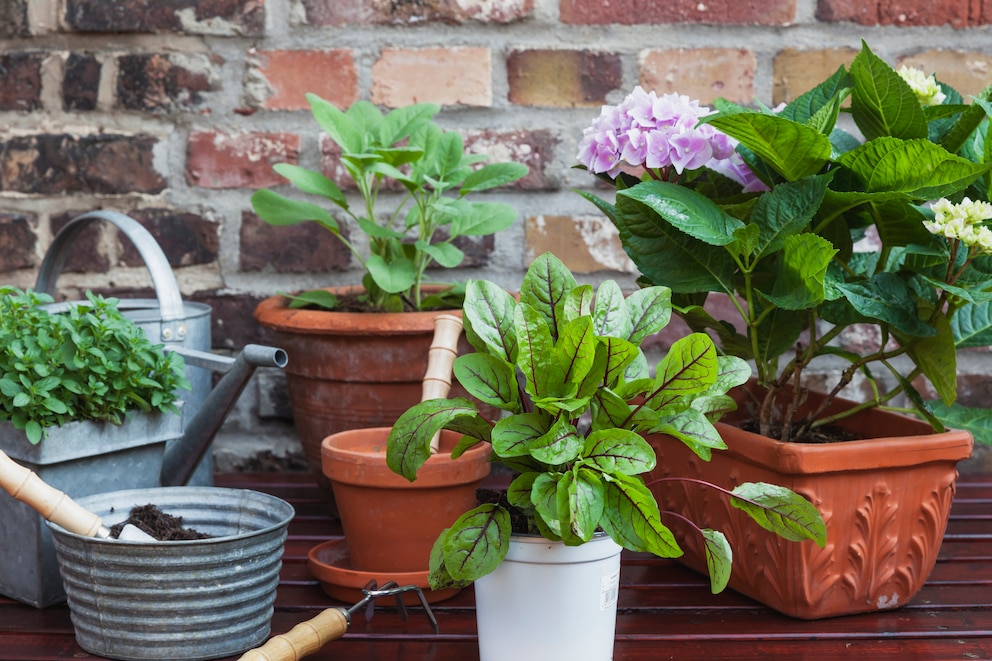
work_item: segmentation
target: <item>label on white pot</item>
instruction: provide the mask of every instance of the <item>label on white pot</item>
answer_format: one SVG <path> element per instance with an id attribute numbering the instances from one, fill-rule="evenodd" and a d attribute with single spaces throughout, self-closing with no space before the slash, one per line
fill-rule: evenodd
<path id="1" fill-rule="evenodd" d="M 614 607 L 618 600 L 620 572 L 616 571 L 601 578 L 600 601 L 600 610 L 603 611 Z"/>

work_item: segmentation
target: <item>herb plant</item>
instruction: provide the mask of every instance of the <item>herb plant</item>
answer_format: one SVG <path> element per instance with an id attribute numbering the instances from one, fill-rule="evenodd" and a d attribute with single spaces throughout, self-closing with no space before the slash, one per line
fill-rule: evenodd
<path id="1" fill-rule="evenodd" d="M 469 201 L 467 195 L 507 184 L 527 175 L 528 167 L 517 163 L 493 163 L 477 168 L 472 167 L 487 157 L 465 153 L 462 137 L 457 132 L 444 131 L 431 120 L 440 107 L 433 104 L 416 104 L 395 109 L 385 115 L 368 101 L 358 101 L 344 112 L 314 94 L 306 95 L 317 123 L 341 151 L 340 160 L 362 201 L 354 207 L 343 190 L 322 173 L 284 162 L 273 168 L 301 191 L 324 199 L 342 210 L 365 236 L 369 247 L 367 253 L 343 231 L 335 217 L 321 205 L 288 197 L 264 188 L 252 195 L 252 207 L 262 220 L 278 226 L 314 221 L 328 230 L 343 243 L 366 271 L 362 281 L 368 306 L 377 311 L 421 310 L 449 305 L 443 298 L 424 296 L 425 273 L 433 264 L 450 269 L 462 263 L 465 254 L 454 243 L 461 236 L 487 236 L 511 226 L 517 217 L 516 211 L 506 203 Z M 333 309 L 339 302 L 322 289 L 294 296 L 292 306 L 316 305 Z M 393 208 L 383 209 L 379 199 L 397 191 L 406 193 Z"/>
<path id="2" fill-rule="evenodd" d="M 957 405 L 957 350 L 992 345 L 992 208 L 988 201 L 992 163 L 992 140 L 987 139 L 992 103 L 992 85 L 969 104 L 954 90 L 917 70 L 894 70 L 865 45 L 850 65 L 780 109 L 749 109 L 723 101 L 680 122 L 671 120 L 665 103 L 656 98 L 646 104 L 643 91 L 604 113 L 586 132 L 578 154 L 583 166 L 616 184 L 615 204 L 583 192 L 618 228 L 623 245 L 646 281 L 670 285 L 675 309 L 693 330 L 711 333 L 725 352 L 754 362 L 756 372 L 755 409 L 761 433 L 788 441 L 873 405 L 914 412 L 942 431 L 945 423 L 972 431 L 980 441 L 992 420 L 992 412 Z M 827 386 L 826 400 L 807 414 L 800 414 L 811 364 L 829 355 L 843 362 L 838 378 Z M 825 412 L 833 399 L 860 374 L 872 392 L 864 402 L 827 416 Z M 841 348 L 836 341 L 848 328 L 874 327 L 878 345 L 860 353 Z M 725 294 L 738 317 L 715 318 L 704 305 L 711 294 Z M 736 145 L 734 153 L 714 148 L 714 132 Z M 843 128 L 839 118 L 847 111 L 861 136 Z M 926 402 L 920 377 L 925 377 L 938 400 Z M 876 245 L 866 250 L 857 243 L 867 235 Z M 902 393 L 910 408 L 895 408 Z"/>
<path id="3" fill-rule="evenodd" d="M 738 357 L 719 356 L 710 337 L 696 332 L 675 342 L 652 376 L 639 343 L 668 324 L 671 313 L 669 288 L 658 286 L 646 287 L 625 298 L 616 282 L 606 281 L 594 292 L 590 285 L 580 285 L 556 257 L 545 253 L 532 264 L 523 280 L 519 300 L 486 280 L 469 280 L 463 312 L 467 335 L 477 352 L 456 358 L 454 372 L 460 383 L 478 400 L 505 413 L 497 419 L 488 419 L 469 398 L 439 399 L 419 403 L 402 415 L 394 426 L 387 443 L 387 464 L 410 481 L 430 455 L 430 438 L 443 427 L 464 434 L 452 457 L 480 442 L 492 443 L 492 459 L 515 472 L 506 494 L 509 505 L 485 503 L 461 516 L 437 541 L 431 555 L 430 580 L 432 588 L 465 585 L 492 571 L 506 555 L 511 535 L 510 509 L 527 517 L 529 532 L 570 545 L 581 545 L 601 530 L 627 549 L 676 558 L 682 553 L 642 475 L 654 469 L 657 457 L 644 435 L 655 432 L 676 437 L 708 461 L 712 451 L 726 447 L 711 422 L 736 405 L 726 392 L 750 377 L 750 367 Z M 730 491 L 711 485 L 762 526 L 790 540 L 815 539 L 822 547 L 826 529 L 814 505 L 790 490 L 765 483 L 745 483 Z M 713 592 L 721 591 L 729 579 L 732 552 L 722 532 L 697 528 L 705 543 Z"/>
<path id="4" fill-rule="evenodd" d="M 46 428 L 76 420 L 94 420 L 121 424 L 130 410 L 179 412 L 175 404 L 177 388 L 191 389 L 184 375 L 184 362 L 179 354 L 163 352 L 161 345 L 152 345 L 143 331 L 119 312 L 116 299 L 101 297 L 87 292 L 88 304 L 73 306 L 66 313 L 52 314 L 40 306 L 53 302 L 49 295 L 4 287 L 0 289 L 0 422 L 9 420 L 16 429 L 23 430 L 31 443 L 36 444 L 44 437 Z"/>

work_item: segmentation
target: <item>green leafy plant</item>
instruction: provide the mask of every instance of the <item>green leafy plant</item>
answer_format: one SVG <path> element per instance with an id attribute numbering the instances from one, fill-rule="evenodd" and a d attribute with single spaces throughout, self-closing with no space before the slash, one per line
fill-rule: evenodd
<path id="1" fill-rule="evenodd" d="M 95 420 L 121 424 L 131 410 L 179 412 L 175 404 L 177 388 L 191 389 L 184 375 L 184 362 L 180 354 L 163 352 L 162 345 L 152 345 L 143 331 L 119 313 L 116 299 L 106 299 L 87 292 L 88 305 L 71 306 L 66 313 L 51 314 L 42 306 L 53 301 L 48 295 L 4 287 L 0 289 L 0 422 L 9 420 L 16 429 L 23 430 L 31 443 L 36 444 L 44 437 L 46 428 L 76 420 Z"/>
<path id="2" fill-rule="evenodd" d="M 467 195 L 505 185 L 526 176 L 529 168 L 519 163 L 494 163 L 474 168 L 487 157 L 465 153 L 461 135 L 443 130 L 432 120 L 440 106 L 423 103 L 398 108 L 384 114 L 368 101 L 358 101 L 344 112 L 314 94 L 306 95 L 317 123 L 341 151 L 340 159 L 362 203 L 353 207 L 344 191 L 323 173 L 286 163 L 275 165 L 275 170 L 301 191 L 324 199 L 345 213 L 368 240 L 368 255 L 353 242 L 328 210 L 317 204 L 288 197 L 267 189 L 254 192 L 251 205 L 262 220 L 278 226 L 315 221 L 342 242 L 366 271 L 362 281 L 370 308 L 382 311 L 418 310 L 443 306 L 452 302 L 422 294 L 426 270 L 435 264 L 445 268 L 457 267 L 465 257 L 454 241 L 461 237 L 486 236 L 507 228 L 516 220 L 516 211 L 505 203 L 469 201 Z M 295 297 L 294 305 L 316 305 L 333 309 L 338 302 L 324 290 L 318 290 Z M 396 190 L 406 192 L 401 201 L 386 212 L 380 208 L 380 198 Z"/>
<path id="3" fill-rule="evenodd" d="M 492 443 L 492 458 L 515 473 L 506 495 L 508 504 L 484 503 L 462 516 L 438 538 L 431 556 L 431 587 L 465 585 L 493 570 L 506 555 L 511 533 L 511 510 L 527 519 L 526 531 L 571 545 L 583 544 L 600 530 L 626 548 L 674 558 L 682 553 L 642 475 L 656 467 L 656 456 L 644 434 L 669 434 L 685 443 L 704 459 L 725 445 L 711 422 L 736 405 L 726 391 L 748 379 L 751 369 L 741 358 L 718 355 L 711 338 L 697 332 L 675 342 L 652 376 L 640 342 L 665 326 L 671 317 L 670 290 L 659 285 L 642 289 L 625 298 L 616 282 L 606 281 L 594 292 L 590 285 L 580 285 L 556 257 L 545 253 L 532 264 L 523 280 L 519 300 L 486 280 L 469 280 L 463 312 L 468 337 L 477 351 L 457 358 L 453 369 L 458 380 L 477 400 L 504 412 L 498 419 L 486 418 L 469 398 L 429 400 L 412 407 L 395 423 L 387 443 L 387 462 L 392 470 L 412 481 L 430 455 L 431 437 L 443 427 L 464 434 L 452 457 L 481 442 Z M 790 540 L 812 539 L 825 544 L 825 525 L 813 505 L 788 489 L 762 483 L 744 483 L 731 492 L 711 485 L 762 526 Z M 722 532 L 696 528 L 705 543 L 713 592 L 721 591 L 729 578 L 732 552 Z"/>
<path id="4" fill-rule="evenodd" d="M 600 120 L 587 133 L 580 156 L 584 166 L 616 184 L 615 204 L 582 192 L 615 223 L 626 251 L 647 282 L 671 286 L 676 310 L 693 330 L 712 333 L 723 351 L 754 362 L 759 393 L 755 406 L 761 433 L 789 441 L 872 405 L 915 412 L 941 431 L 947 423 L 989 440 L 992 412 L 956 405 L 957 350 L 992 345 L 992 206 L 971 200 L 988 200 L 992 161 L 992 140 L 987 140 L 992 85 L 969 104 L 954 90 L 915 70 L 894 70 L 865 45 L 848 68 L 840 67 L 831 77 L 780 109 L 748 109 L 721 100 L 713 114 L 701 113 L 691 124 L 733 139 L 737 149 L 728 156 L 715 147 L 698 161 L 654 167 L 642 160 L 640 172 L 624 170 L 623 149 L 609 150 L 610 129 Z M 803 376 L 818 359 L 829 356 L 845 363 L 822 405 L 801 416 L 798 412 L 807 395 Z M 874 393 L 865 402 L 828 416 L 827 407 L 859 372 Z M 835 340 L 851 326 L 874 327 L 879 341 L 875 348 L 859 353 L 842 348 Z M 738 318 L 716 318 L 703 306 L 712 293 L 726 295 Z M 940 400 L 928 402 L 918 388 L 924 376 Z M 838 121 L 848 113 L 861 137 Z M 910 408 L 899 409 L 893 399 L 904 393 Z M 867 251 L 857 243 L 867 235 L 875 245 Z M 698 139 L 692 149 L 707 149 Z"/>

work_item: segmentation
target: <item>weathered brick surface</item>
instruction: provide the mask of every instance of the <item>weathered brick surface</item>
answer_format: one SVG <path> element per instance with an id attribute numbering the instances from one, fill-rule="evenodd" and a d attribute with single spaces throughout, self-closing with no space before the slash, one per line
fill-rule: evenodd
<path id="1" fill-rule="evenodd" d="M 84 32 L 174 32 L 194 34 L 231 34 L 258 35 L 263 33 L 265 18 L 265 4 L 263 0 L 170 0 L 166 3 L 159 0 L 129 0 L 125 2 L 109 2 L 105 0 L 66 0 L 64 18 L 69 29 Z"/>
<path id="2" fill-rule="evenodd" d="M 94 223 L 82 229 L 74 238 L 62 269 L 63 273 L 106 273 L 111 267 L 110 260 L 106 247 L 102 239 L 105 233 L 117 229 L 103 223 Z M 81 209 L 76 211 L 54 215 L 50 220 L 50 229 L 53 237 L 57 235 L 68 222 L 85 211 Z"/>
<path id="3" fill-rule="evenodd" d="M 793 100 L 830 76 L 842 65 L 848 66 L 857 54 L 858 50 L 847 48 L 802 51 L 793 49 L 784 49 L 776 55 L 773 65 L 773 103 L 776 104 Z"/>
<path id="4" fill-rule="evenodd" d="M 304 94 L 313 93 L 341 108 L 348 108 L 358 97 L 358 75 L 352 51 L 347 49 L 328 50 L 284 50 L 258 51 L 255 55 L 255 63 L 250 74 L 253 80 L 260 82 L 263 91 L 250 101 L 251 105 L 274 110 L 287 110 L 310 109 Z M 313 74 L 320 71 L 318 77 Z"/>
<path id="5" fill-rule="evenodd" d="M 351 264 L 351 255 L 347 248 L 329 231 L 315 223 L 305 223 L 297 225 L 278 227 L 272 226 L 246 211 L 242 216 L 240 236 L 240 270 L 248 272 L 270 270 L 279 273 L 323 273 L 347 270 Z M 346 224 L 342 224 L 342 234 L 348 235 Z"/>
<path id="6" fill-rule="evenodd" d="M 37 219 L 34 215 L 21 213 L 0 211 L 0 271 L 12 271 L 17 269 L 32 268 L 36 266 L 35 250 L 37 242 L 36 230 L 37 226 Z"/>
<path id="7" fill-rule="evenodd" d="M 439 47 L 435 48 L 411 49 L 386 48 L 372 68 L 373 80 L 371 94 L 373 102 L 391 107 L 397 107 L 416 102 L 431 102 L 443 105 L 458 105 L 484 107 L 492 105 L 491 53 L 489 49 L 478 47 L 458 47 L 448 48 Z"/>
<path id="8" fill-rule="evenodd" d="M 28 36 L 29 33 L 27 15 L 27 0 L 4 0 L 0 5 L 0 39 L 4 39 Z"/>
<path id="9" fill-rule="evenodd" d="M 11 53 L 9 54 L 0 54 L 0 110 L 25 111 L 31 111 L 41 108 L 41 68 L 43 57 L 43 53 Z"/>
<path id="10" fill-rule="evenodd" d="M 561 22 L 577 24 L 658 24 L 681 23 L 733 24 L 782 25 L 791 23 L 795 18 L 796 0 L 712 0 L 705 2 L 694 0 L 657 0 L 650 2 L 639 0 L 616 0 L 609 2 L 598 0 L 560 0 Z"/>
<path id="11" fill-rule="evenodd" d="M 573 272 L 581 274 L 607 271 L 635 273 L 636 268 L 622 249 L 616 229 L 609 220 L 601 216 L 578 216 L 542 215 L 527 217 L 525 229 L 527 257 L 528 262 L 542 253 L 550 251 L 560 258 Z"/>
<path id="12" fill-rule="evenodd" d="M 300 145 L 299 135 L 289 133 L 265 133 L 261 132 L 230 134 L 213 131 L 198 131 L 190 134 L 187 149 L 187 181 L 192 185 L 208 188 L 258 188 L 283 184 L 285 180 L 272 170 L 273 165 L 282 162 L 297 163 Z"/>
<path id="13" fill-rule="evenodd" d="M 992 55 L 976 52 L 966 52 L 937 49 L 931 49 L 899 60 L 897 64 L 921 69 L 928 74 L 936 72 L 940 81 L 949 85 L 963 95 L 976 95 L 992 82 Z"/>
<path id="14" fill-rule="evenodd" d="M 819 0 L 816 15 L 820 21 L 850 21 L 865 25 L 924 26 L 934 26 L 947 25 L 957 28 L 987 24 L 992 20 L 992 8 L 986 0 L 980 2 L 973 0 L 876 0 L 872 1 L 854 0 Z"/>
<path id="15" fill-rule="evenodd" d="M 551 167 L 560 141 L 550 130 L 490 131 L 471 131 L 464 134 L 466 150 L 472 153 L 485 154 L 491 158 L 486 162 L 512 162 L 523 163 L 529 167 L 529 173 L 523 178 L 504 187 L 508 189 L 529 190 L 551 190 L 559 187 L 558 177 L 551 174 Z"/>
<path id="16" fill-rule="evenodd" d="M 507 72 L 510 102 L 521 105 L 561 107 L 598 106 L 606 103 L 606 95 L 622 86 L 622 62 L 618 54 L 589 51 L 534 49 L 512 51 L 507 59 Z"/>
<path id="17" fill-rule="evenodd" d="M 459 24 L 471 21 L 500 24 L 514 22 L 525 18 L 533 12 L 534 0 L 472 0 L 459 2 L 454 0 L 418 0 L 414 2 L 397 2 L 393 0 L 303 0 L 307 22 L 317 26 L 378 25 L 388 24 L 413 25 L 437 22 Z"/>
<path id="18" fill-rule="evenodd" d="M 66 110 L 77 111 L 85 111 L 94 110 L 97 106 L 99 86 L 102 66 L 95 56 L 89 54 L 71 53 L 66 62 L 62 89 L 64 106 Z"/>
<path id="19" fill-rule="evenodd" d="M 660 93 L 680 93 L 707 104 L 720 97 L 740 103 L 748 104 L 754 101 L 754 80 L 757 63 L 754 53 L 745 49 L 729 49 L 702 48 L 694 49 L 651 50 L 641 56 L 640 71 L 640 85 L 646 89 Z"/>
<path id="20" fill-rule="evenodd" d="M 213 347 L 222 349 L 239 350 L 249 343 L 277 346 L 273 332 L 258 325 L 253 318 L 253 310 L 264 297 L 256 294 L 246 293 L 236 294 L 212 292 L 198 292 L 186 299 L 208 305 L 212 307 L 211 324 L 211 338 Z"/>
<path id="21" fill-rule="evenodd" d="M 151 233 L 173 268 L 212 263 L 218 259 L 220 225 L 197 214 L 169 209 L 157 208 L 132 210 L 129 214 Z M 136 248 L 126 237 L 118 236 L 120 251 L 120 261 L 127 266 L 143 266 L 144 262 Z"/>
<path id="22" fill-rule="evenodd" d="M 143 53 L 125 55 L 118 58 L 117 96 L 119 106 L 125 109 L 159 113 L 199 110 L 205 107 L 204 93 L 216 88 L 218 80 L 215 68 L 223 63 L 219 56 L 188 54 Z"/>
<path id="23" fill-rule="evenodd" d="M 0 191 L 12 191 L 31 194 L 60 195 L 71 193 L 157 193 L 165 189 L 165 181 L 155 169 L 153 162 L 153 149 L 157 141 L 151 136 L 106 134 L 94 135 L 40 134 L 12 137 L 0 141 Z"/>

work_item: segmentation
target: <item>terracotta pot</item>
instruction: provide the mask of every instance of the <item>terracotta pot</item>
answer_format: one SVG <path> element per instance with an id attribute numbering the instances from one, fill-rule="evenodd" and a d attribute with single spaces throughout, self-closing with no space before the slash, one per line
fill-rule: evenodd
<path id="1" fill-rule="evenodd" d="M 456 432 L 442 431 L 440 451 L 428 460 L 418 472 L 417 480 L 411 482 L 391 471 L 385 461 L 389 427 L 341 431 L 324 439 L 322 449 L 324 473 L 331 483 L 344 534 L 347 540 L 352 569 L 382 572 L 407 572 L 422 571 L 428 568 L 431 549 L 438 536 L 462 514 L 477 505 L 476 490 L 490 471 L 490 446 L 484 443 L 475 446 L 455 460 L 449 454 L 462 436 Z"/>
<path id="2" fill-rule="evenodd" d="M 925 583 L 934 565 L 942 541 L 955 488 L 956 462 L 971 456 L 972 436 L 958 430 L 935 434 L 925 422 L 873 408 L 855 416 L 844 425 L 868 440 L 818 444 L 784 443 L 722 423 L 717 426 L 729 450 L 714 452 L 711 462 L 702 461 L 678 440 L 661 434 L 649 438 L 658 455 L 658 467 L 646 478 L 648 482 L 667 476 L 698 478 L 730 489 L 744 482 L 762 481 L 787 487 L 807 497 L 821 511 L 828 531 L 824 549 L 811 541 L 789 542 L 761 528 L 714 490 L 690 483 L 669 481 L 650 484 L 662 509 L 678 512 L 702 526 L 725 532 L 735 553 L 730 587 L 786 615 L 808 620 L 899 607 L 911 599 Z M 686 555 L 679 560 L 698 571 L 705 571 L 705 558 L 694 534 L 678 536 Z M 667 522 L 677 531 L 686 532 L 672 516 Z"/>
<path id="3" fill-rule="evenodd" d="M 405 411 L 421 399 L 422 381 L 427 366 L 428 352 L 434 332 L 434 318 L 443 312 L 353 313 L 288 308 L 285 297 L 275 296 L 262 300 L 253 315 L 260 325 L 275 331 L 274 342 L 286 351 L 289 360 L 285 370 L 289 395 L 296 428 L 311 469 L 321 475 L 321 442 L 327 436 L 344 430 L 389 426 Z M 361 291 L 357 286 L 328 289 L 337 294 Z M 465 392 L 455 385 L 452 396 L 462 396 Z M 461 315 L 459 310 L 442 313 Z"/>

